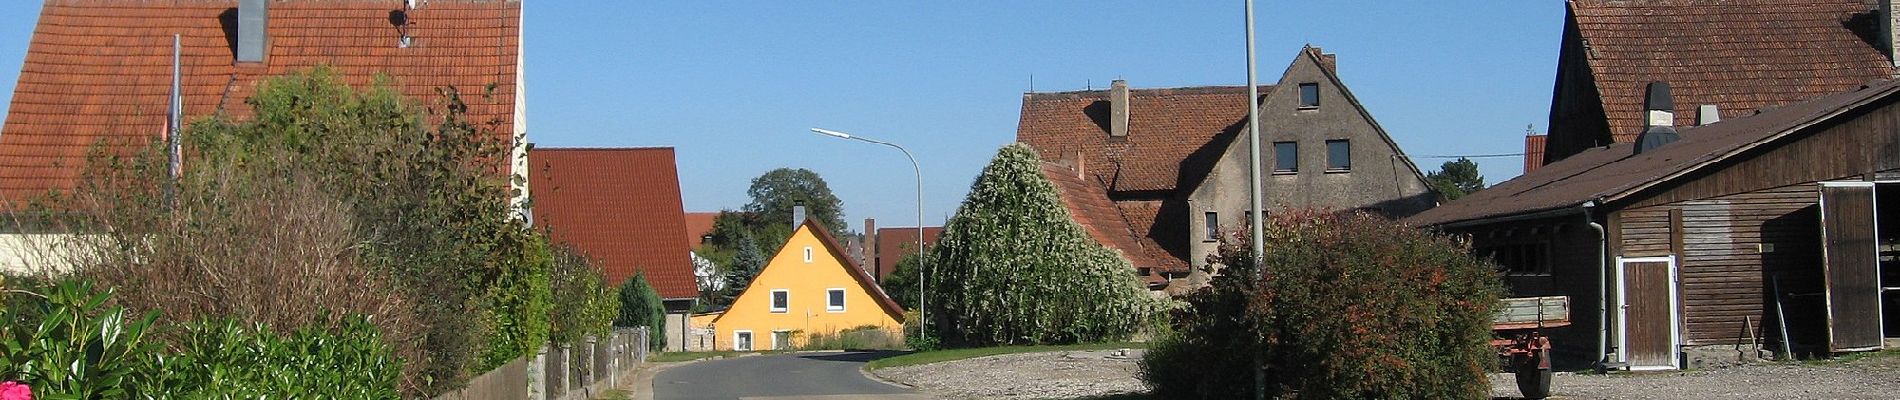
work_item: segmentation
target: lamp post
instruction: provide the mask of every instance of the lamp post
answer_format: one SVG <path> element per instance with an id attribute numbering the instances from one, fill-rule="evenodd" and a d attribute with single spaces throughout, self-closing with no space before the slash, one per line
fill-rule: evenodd
<path id="1" fill-rule="evenodd" d="M 920 167 L 912 154 L 905 148 L 897 144 L 853 135 L 843 132 L 818 128 L 811 128 L 811 132 L 841 139 L 854 140 L 891 147 L 896 149 L 903 153 L 911 163 L 916 177 L 917 222 L 916 226 L 918 261 L 918 306 L 920 327 L 918 334 L 922 335 L 926 334 L 928 325 L 925 308 L 925 268 L 926 262 L 923 252 L 925 238 L 923 220 L 923 182 Z M 875 234 L 873 231 L 865 234 Z"/>

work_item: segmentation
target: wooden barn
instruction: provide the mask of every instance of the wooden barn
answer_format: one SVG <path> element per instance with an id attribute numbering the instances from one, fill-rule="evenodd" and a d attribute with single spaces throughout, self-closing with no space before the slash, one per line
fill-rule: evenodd
<path id="1" fill-rule="evenodd" d="M 1667 86 L 1649 90 L 1647 128 L 1637 141 L 1590 148 L 1509 181 L 1407 219 L 1410 224 L 1468 236 L 1475 251 L 1500 263 L 1513 296 L 1571 295 L 1573 325 L 1551 331 L 1558 364 L 1637 369 L 1670 369 L 1753 356 L 1758 342 L 1768 351 L 1823 354 L 1879 349 L 1900 331 L 1893 289 L 1900 285 L 1900 268 L 1884 268 L 1900 250 L 1900 83 L 1868 83 L 1851 91 L 1763 110 L 1757 114 L 1675 131 Z"/>

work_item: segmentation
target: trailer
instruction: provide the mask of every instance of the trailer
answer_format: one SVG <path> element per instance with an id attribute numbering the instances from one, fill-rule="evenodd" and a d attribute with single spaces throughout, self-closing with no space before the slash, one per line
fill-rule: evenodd
<path id="1" fill-rule="evenodd" d="M 1570 322 L 1570 304 L 1568 296 L 1505 298 L 1494 316 L 1493 323 L 1494 337 L 1490 343 L 1497 352 L 1506 371 L 1514 374 L 1521 394 L 1525 399 L 1541 399 L 1549 397 L 1553 375 L 1549 355 L 1551 346 L 1549 338 L 1541 332 L 1542 329 L 1568 326 Z"/>

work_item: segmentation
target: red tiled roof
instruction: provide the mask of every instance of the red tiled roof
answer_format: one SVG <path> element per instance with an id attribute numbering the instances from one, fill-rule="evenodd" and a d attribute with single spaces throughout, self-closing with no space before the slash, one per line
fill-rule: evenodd
<path id="1" fill-rule="evenodd" d="M 684 212 L 685 224 L 685 231 L 686 237 L 692 249 L 697 249 L 704 244 L 705 235 L 710 234 L 714 226 L 714 221 L 720 212 Z"/>
<path id="2" fill-rule="evenodd" d="M 1876 37 L 1875 14 L 1860 0 L 1572 0 L 1568 7 L 1584 41 L 1587 57 L 1615 142 L 1633 142 L 1644 126 L 1643 93 L 1646 82 L 1663 81 L 1672 86 L 1678 126 L 1694 126 L 1698 104 L 1716 104 L 1725 119 L 1747 116 L 1762 108 L 1853 90 L 1863 83 L 1889 79 L 1894 70 L 1882 52 L 1865 38 Z"/>
<path id="3" fill-rule="evenodd" d="M 1053 162 L 1042 162 L 1043 173 L 1057 189 L 1064 206 L 1069 210 L 1073 219 L 1087 231 L 1091 237 L 1103 245 L 1121 252 L 1123 257 L 1138 269 L 1144 267 L 1169 270 L 1177 265 L 1186 265 L 1171 257 L 1155 257 L 1156 252 L 1147 247 L 1128 217 L 1118 205 L 1107 197 L 1107 190 L 1102 184 L 1080 176 L 1075 169 Z M 1150 275 L 1143 278 L 1153 283 L 1160 276 Z M 1144 222 L 1150 227 L 1153 223 L 1151 213 Z"/>
<path id="4" fill-rule="evenodd" d="M 1524 140 L 1525 146 L 1523 161 L 1523 173 L 1528 173 L 1543 165 L 1547 135 L 1527 135 Z"/>
<path id="5" fill-rule="evenodd" d="M 73 187 L 89 147 L 105 138 L 113 144 L 138 143 L 158 138 L 166 121 L 174 34 L 182 35 L 182 93 L 187 121 L 222 110 L 244 116 L 250 111 L 243 102 L 262 78 L 324 65 L 335 68 L 352 85 L 369 85 L 378 73 L 387 76 L 398 91 L 428 104 L 440 104 L 437 88 L 452 86 L 464 94 L 472 121 L 497 123 L 499 134 L 512 134 L 520 40 L 520 1 L 433 0 L 410 13 L 412 46 L 398 48 L 399 36 L 390 21 L 391 12 L 402 7 L 400 0 L 269 1 L 266 62 L 236 66 L 232 43 L 221 15 L 234 12 L 237 1 L 50 0 L 43 6 L 0 136 L 0 197 L 19 199 Z"/>
<path id="6" fill-rule="evenodd" d="M 881 279 L 889 276 L 895 269 L 897 264 L 905 254 L 915 254 L 917 243 L 917 227 L 893 227 L 876 229 L 876 265 L 878 273 L 877 277 Z M 943 227 L 928 227 L 924 228 L 924 242 L 926 247 L 934 245 L 942 233 Z"/>
<path id="7" fill-rule="evenodd" d="M 1217 135 L 1240 129 L 1247 113 L 1245 86 L 1160 89 L 1133 89 L 1129 91 L 1129 132 L 1125 138 L 1110 139 L 1108 129 L 1108 90 L 1053 93 L 1024 93 L 1017 140 L 1037 149 L 1044 160 L 1066 159 L 1079 151 L 1089 172 L 1116 191 L 1169 191 L 1181 186 L 1182 172 L 1191 155 L 1214 142 Z M 1264 96 L 1271 86 L 1263 86 L 1260 92 Z"/>
<path id="8" fill-rule="evenodd" d="M 673 148 L 535 148 L 529 154 L 534 225 L 549 230 L 554 241 L 571 245 L 593 260 L 611 283 L 617 285 L 641 270 L 663 298 L 694 298 L 698 294 L 687 238 L 682 234 L 686 229 Z"/>

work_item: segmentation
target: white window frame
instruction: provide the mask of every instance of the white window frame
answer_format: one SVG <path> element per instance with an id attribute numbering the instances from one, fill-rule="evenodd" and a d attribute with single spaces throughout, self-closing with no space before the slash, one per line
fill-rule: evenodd
<path id="1" fill-rule="evenodd" d="M 848 293 L 845 288 L 826 288 L 826 311 L 835 313 L 844 312 L 847 310 L 847 303 Z M 840 293 L 838 299 L 840 303 L 835 306 L 831 304 L 831 293 Z"/>
<path id="2" fill-rule="evenodd" d="M 807 246 L 803 248 L 803 262 L 808 264 L 814 262 L 814 251 L 811 246 Z"/>
<path id="3" fill-rule="evenodd" d="M 772 330 L 769 340 L 771 343 L 771 350 L 788 350 L 796 347 L 791 342 L 793 341 L 791 330 L 784 329 Z M 779 347 L 778 335 L 783 334 L 785 335 L 785 347 L 783 348 Z"/>
<path id="4" fill-rule="evenodd" d="M 735 330 L 733 333 L 733 351 L 752 351 L 756 346 L 756 337 L 751 330 Z M 747 339 L 743 341 L 739 339 L 742 335 Z M 745 344 L 746 346 L 742 349 L 739 344 Z"/>
<path id="5" fill-rule="evenodd" d="M 788 313 L 789 309 L 790 298 L 788 289 L 773 289 L 769 291 L 768 306 L 768 311 L 772 313 Z M 779 293 L 785 293 L 786 304 L 782 307 L 776 303 Z"/>

